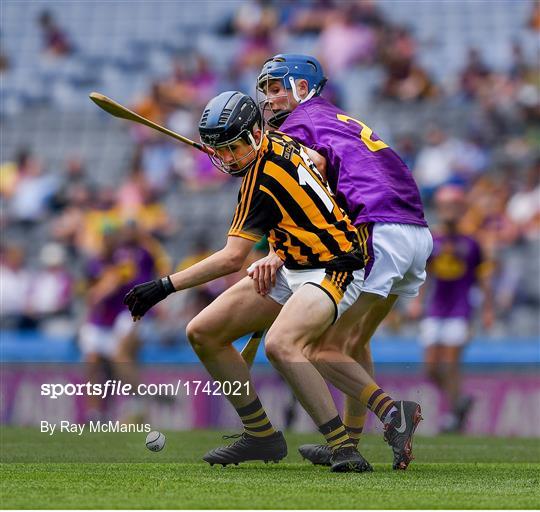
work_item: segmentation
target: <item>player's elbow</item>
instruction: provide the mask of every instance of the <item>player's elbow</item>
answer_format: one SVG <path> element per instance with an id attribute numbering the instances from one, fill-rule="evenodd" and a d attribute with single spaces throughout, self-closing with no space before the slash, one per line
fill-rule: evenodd
<path id="1" fill-rule="evenodd" d="M 229 251 L 231 250 L 225 252 L 224 265 L 227 273 L 231 273 L 238 272 L 242 267 L 245 261 L 246 256 L 242 253 L 237 251 Z"/>
<path id="2" fill-rule="evenodd" d="M 244 265 L 245 261 L 245 255 L 237 255 L 233 261 L 233 266 L 235 270 L 236 271 L 240 271 Z"/>
<path id="3" fill-rule="evenodd" d="M 224 267 L 227 273 L 232 273 L 241 270 L 244 264 L 246 259 L 252 248 L 253 242 L 242 237 L 236 236 L 229 236 L 225 247 L 220 252 L 220 256 Z"/>

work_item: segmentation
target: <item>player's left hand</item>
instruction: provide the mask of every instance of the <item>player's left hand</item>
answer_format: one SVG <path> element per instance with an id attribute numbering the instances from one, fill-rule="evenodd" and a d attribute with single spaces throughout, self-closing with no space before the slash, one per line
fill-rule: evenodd
<path id="1" fill-rule="evenodd" d="M 283 264 L 283 262 L 275 253 L 271 252 L 271 253 L 253 263 L 247 270 L 248 275 L 252 278 L 256 291 L 263 296 L 268 294 L 270 290 L 276 283 L 276 275 L 277 271 Z"/>
<path id="2" fill-rule="evenodd" d="M 136 286 L 129 291 L 124 298 L 124 304 L 128 306 L 134 321 L 140 319 L 149 309 L 175 291 L 169 276 L 162 279 L 157 279 L 153 281 L 146 282 Z"/>

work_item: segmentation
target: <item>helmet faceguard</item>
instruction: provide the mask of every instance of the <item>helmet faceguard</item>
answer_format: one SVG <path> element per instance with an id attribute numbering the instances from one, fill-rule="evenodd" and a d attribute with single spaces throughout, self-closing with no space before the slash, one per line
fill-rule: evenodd
<path id="1" fill-rule="evenodd" d="M 207 151 L 212 162 L 220 171 L 236 176 L 244 176 L 255 162 L 257 153 L 260 148 L 261 141 L 256 142 L 253 135 L 253 129 L 261 124 L 261 115 L 253 99 L 243 93 L 235 91 L 228 91 L 212 99 L 205 108 L 199 124 L 199 129 L 201 140 Z M 252 147 L 247 153 L 242 151 L 241 142 Z"/>
<path id="2" fill-rule="evenodd" d="M 257 79 L 257 100 L 264 120 L 273 128 L 278 128 L 296 106 L 291 104 L 288 92 L 291 91 L 292 95 L 296 102 L 300 104 L 320 94 L 327 80 L 323 74 L 321 65 L 315 58 L 303 55 L 287 54 L 280 54 L 267 61 Z M 284 93 L 269 100 L 268 93 L 271 81 L 279 80 L 283 87 Z M 309 93 L 303 98 L 299 95 L 296 83 L 300 78 L 307 81 Z M 278 109 L 271 104 L 281 98 L 286 98 L 286 106 L 282 104 Z"/>
<path id="3" fill-rule="evenodd" d="M 203 143 L 207 151 L 212 164 L 222 172 L 235 176 L 244 176 L 251 168 L 255 163 L 258 152 L 261 146 L 262 138 L 257 144 L 252 133 L 247 130 L 239 136 L 229 141 L 214 145 Z M 239 141 L 245 144 L 249 144 L 251 150 L 237 157 Z"/>

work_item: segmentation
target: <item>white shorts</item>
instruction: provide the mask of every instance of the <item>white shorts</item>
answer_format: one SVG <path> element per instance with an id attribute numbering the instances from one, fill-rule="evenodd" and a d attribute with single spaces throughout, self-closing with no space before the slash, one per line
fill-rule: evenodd
<path id="1" fill-rule="evenodd" d="M 105 357 L 111 357 L 115 354 L 118 344 L 118 338 L 114 333 L 114 328 L 112 327 L 99 326 L 91 323 L 86 323 L 81 326 L 79 333 L 79 346 L 81 351 L 84 355 L 93 354 L 98 354 Z"/>
<path id="2" fill-rule="evenodd" d="M 316 286 L 324 291 L 329 297 L 335 305 L 335 313 L 334 322 L 357 300 L 361 292 L 361 285 L 363 277 L 363 269 L 350 272 L 340 272 L 327 270 L 323 268 L 319 269 L 293 270 L 288 269 L 284 266 L 281 266 L 276 273 L 276 284 L 268 294 L 272 299 L 280 304 L 285 304 L 292 294 L 298 290 L 304 284 L 309 283 Z"/>
<path id="3" fill-rule="evenodd" d="M 467 319 L 462 317 L 450 318 L 444 318 L 428 317 L 421 321 L 420 326 L 420 342 L 423 347 L 427 347 L 435 345 L 440 345 L 456 347 L 463 346 L 469 339 L 469 323 Z"/>
<path id="4" fill-rule="evenodd" d="M 110 327 L 101 326 L 90 323 L 86 323 L 81 326 L 79 334 L 79 344 L 82 354 L 96 353 L 105 357 L 111 357 L 115 355 L 121 339 L 128 334 L 131 329 L 140 327 L 133 322 L 130 312 L 126 310 L 119 314 L 116 318 L 114 324 Z"/>
<path id="5" fill-rule="evenodd" d="M 386 297 L 390 294 L 406 297 L 414 297 L 418 295 L 419 289 L 426 279 L 426 262 L 433 249 L 433 240 L 430 232 L 427 227 L 409 224 L 389 223 L 368 223 L 357 226 L 363 245 L 363 250 L 368 256 L 364 273 L 363 292 L 372 293 Z"/>

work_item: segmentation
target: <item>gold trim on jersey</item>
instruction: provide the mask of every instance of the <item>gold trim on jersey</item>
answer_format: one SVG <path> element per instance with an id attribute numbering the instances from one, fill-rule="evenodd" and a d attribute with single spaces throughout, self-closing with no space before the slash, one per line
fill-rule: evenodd
<path id="1" fill-rule="evenodd" d="M 228 233 L 228 236 L 233 236 L 240 237 L 254 242 L 258 242 L 264 237 L 261 235 L 254 235 L 250 233 L 244 231 L 238 230 L 233 230 L 235 231 L 230 230 Z"/>
<path id="2" fill-rule="evenodd" d="M 335 272 L 330 280 L 327 275 L 320 284 L 321 288 L 322 288 L 330 294 L 334 301 L 337 306 L 342 299 L 344 294 L 342 290 L 338 287 L 334 281 L 335 279 Z"/>
<path id="3" fill-rule="evenodd" d="M 347 271 L 340 272 L 332 271 L 332 274 L 326 274 L 320 285 L 324 290 L 328 292 L 335 302 L 336 307 L 342 299 L 348 286 L 354 280 L 354 273 Z"/>
<path id="4" fill-rule="evenodd" d="M 364 257 L 364 265 L 367 266 L 370 259 L 370 256 L 368 252 L 369 227 L 369 223 L 363 223 L 356 226 L 361 251 Z"/>
<path id="5" fill-rule="evenodd" d="M 230 232 L 241 231 L 237 227 L 242 225 L 245 221 L 249 212 L 251 200 L 256 181 L 257 171 L 255 167 L 248 175 L 245 180 L 250 182 L 242 192 L 241 188 L 241 196 L 243 204 L 241 210 L 242 212 L 236 221 L 236 214 L 231 227 Z M 247 198 L 244 202 L 243 200 L 246 196 L 246 189 L 247 191 Z"/>

